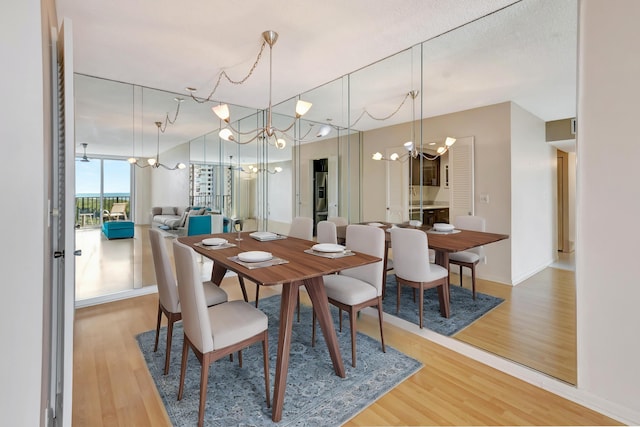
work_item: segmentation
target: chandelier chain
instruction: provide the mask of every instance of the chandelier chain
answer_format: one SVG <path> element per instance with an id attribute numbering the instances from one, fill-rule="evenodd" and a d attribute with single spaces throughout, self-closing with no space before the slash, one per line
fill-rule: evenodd
<path id="1" fill-rule="evenodd" d="M 410 92 L 405 95 L 402 101 L 394 111 L 386 116 L 382 117 L 375 117 L 365 109 L 354 122 L 350 125 L 352 128 L 355 127 L 358 122 L 366 115 L 372 119 L 378 121 L 382 121 L 387 120 L 397 114 L 402 107 L 405 103 L 408 97 L 412 96 Z"/>
<path id="2" fill-rule="evenodd" d="M 166 113 L 163 125 L 159 127 L 160 131 L 163 133 L 165 132 L 167 127 L 169 124 L 173 125 L 177 119 L 179 114 L 180 108 L 181 102 L 182 104 L 182 99 L 176 98 L 177 103 L 177 107 L 174 116 L 173 120 L 170 119 L 168 111 L 167 113 Z"/>
<path id="3" fill-rule="evenodd" d="M 266 41 L 263 41 L 259 52 L 252 66 L 249 71 L 245 77 L 238 81 L 231 79 L 224 69 L 219 73 L 217 81 L 214 87 L 207 97 L 203 99 L 199 99 L 194 96 L 193 92 L 189 92 L 192 99 L 199 103 L 205 103 L 210 101 L 217 90 L 220 84 L 223 77 L 230 83 L 236 85 L 240 85 L 244 83 L 251 77 L 260 61 L 266 45 Z"/>

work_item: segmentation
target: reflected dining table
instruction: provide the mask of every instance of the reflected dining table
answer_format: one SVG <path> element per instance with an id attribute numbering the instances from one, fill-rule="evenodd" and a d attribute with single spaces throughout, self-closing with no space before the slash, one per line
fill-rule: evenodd
<path id="1" fill-rule="evenodd" d="M 382 261 L 378 258 L 361 253 L 337 258 L 330 258 L 304 253 L 317 242 L 290 237 L 267 241 L 258 241 L 251 237 L 248 232 L 179 237 L 178 241 L 191 247 L 198 253 L 214 261 L 211 277 L 212 282 L 219 285 L 229 269 L 261 286 L 282 285 L 278 337 L 278 343 L 272 414 L 272 420 L 276 422 L 281 421 L 288 368 L 295 307 L 300 286 L 304 285 L 309 296 L 326 342 L 336 375 L 345 378 L 345 371 L 322 277 L 346 269 Z M 270 252 L 275 259 L 284 263 L 256 268 L 246 263 L 242 264 L 237 262 L 237 254 L 249 251 L 261 251 Z M 224 238 L 231 244 L 221 248 L 207 247 L 201 243 L 204 238 Z"/>
<path id="2" fill-rule="evenodd" d="M 408 223 L 398 224 L 394 224 L 387 222 L 365 222 L 364 224 L 381 227 L 386 231 L 385 246 L 384 271 L 386 271 L 389 248 L 391 248 L 391 239 L 389 229 L 393 227 L 415 228 L 423 231 L 428 234 L 428 242 L 429 248 L 435 250 L 435 263 L 448 269 L 449 259 L 449 254 L 455 252 L 464 251 L 475 247 L 482 246 L 502 240 L 509 239 L 508 235 L 504 234 L 458 229 L 453 232 L 437 232 L 429 226 L 412 227 Z M 339 242 L 344 242 L 346 235 L 346 230 L 347 226 L 337 226 L 337 236 Z M 442 316 L 448 318 L 450 314 L 448 305 L 441 304 L 441 312 Z"/>

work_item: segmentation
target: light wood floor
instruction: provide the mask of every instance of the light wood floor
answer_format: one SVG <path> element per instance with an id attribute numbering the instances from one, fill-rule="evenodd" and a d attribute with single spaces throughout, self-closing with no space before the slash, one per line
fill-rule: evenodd
<path id="1" fill-rule="evenodd" d="M 385 343 L 423 362 L 425 367 L 385 395 L 346 424 L 351 426 L 376 425 L 620 425 L 611 419 L 475 361 L 392 325 L 385 324 Z M 149 295 L 81 309 L 76 311 L 74 353 L 73 426 L 166 426 L 170 425 L 162 403 L 146 367 L 135 338 L 137 334 L 154 328 L 157 303 L 157 295 Z M 357 328 L 374 337 L 378 336 L 376 319 L 362 315 Z M 233 300 L 241 298 L 236 278 L 227 278 L 222 285 Z M 261 290 L 261 297 L 267 297 L 275 292 L 265 288 Z"/>

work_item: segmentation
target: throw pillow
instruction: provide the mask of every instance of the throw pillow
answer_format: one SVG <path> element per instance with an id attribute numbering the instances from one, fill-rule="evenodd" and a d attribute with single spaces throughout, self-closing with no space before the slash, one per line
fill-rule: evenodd
<path id="1" fill-rule="evenodd" d="M 162 207 L 162 215 L 175 215 L 175 211 L 174 207 Z"/>
<path id="2" fill-rule="evenodd" d="M 189 214 L 188 210 L 187 212 L 186 210 L 182 215 L 182 216 L 179 223 L 179 227 L 184 228 L 186 225 L 187 217 Z"/>

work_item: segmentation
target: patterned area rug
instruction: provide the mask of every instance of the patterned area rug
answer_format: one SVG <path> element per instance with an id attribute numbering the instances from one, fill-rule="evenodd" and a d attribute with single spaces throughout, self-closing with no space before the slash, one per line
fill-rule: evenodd
<path id="1" fill-rule="evenodd" d="M 450 315 L 448 319 L 441 316 L 437 291 L 434 287 L 424 291 L 424 302 L 423 327 L 446 336 L 451 336 L 458 332 L 502 303 L 504 299 L 476 292 L 476 300 L 473 300 L 472 291 L 455 284 L 451 286 Z M 395 275 L 389 273 L 387 277 L 385 298 L 383 302 L 383 309 L 385 316 L 390 314 L 419 326 L 418 303 L 413 301 L 413 288 L 406 286 L 402 286 L 401 291 L 400 312 L 396 314 L 397 285 Z"/>
<path id="2" fill-rule="evenodd" d="M 351 367 L 351 348 L 348 321 L 343 322 L 343 332 L 337 331 L 337 309 L 331 307 L 346 372 L 344 380 L 335 375 L 328 351 L 318 325 L 316 346 L 311 348 L 311 308 L 303 305 L 301 309 L 301 321 L 294 324 L 289 368 L 282 421 L 275 423 L 271 421 L 271 409 L 266 407 L 265 400 L 261 345 L 254 345 L 243 351 L 243 368 L 225 358 L 212 363 L 209 375 L 205 420 L 206 426 L 303 426 L 339 426 L 354 416 L 378 398 L 421 368 L 423 364 L 386 345 L 386 353 L 382 352 L 380 342 L 363 334 L 357 333 L 357 368 Z M 179 321 L 174 328 L 170 370 L 168 375 L 163 375 L 166 328 L 161 330 L 158 352 L 153 352 L 155 330 L 142 333 L 136 338 L 174 427 L 196 425 L 198 412 L 200 364 L 190 350 L 183 400 L 177 402 L 183 335 L 182 325 Z M 259 308 L 269 316 L 269 344 L 272 396 L 274 379 L 280 297 L 274 296 L 260 301 Z"/>

